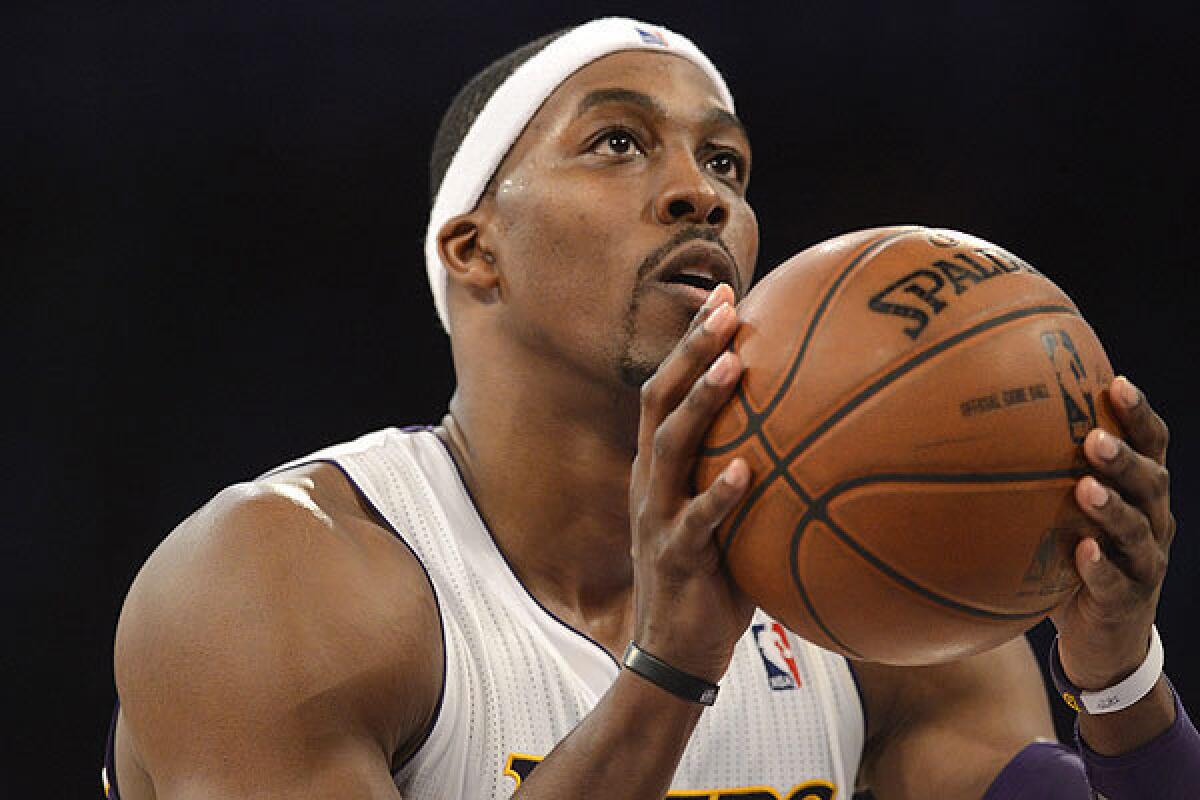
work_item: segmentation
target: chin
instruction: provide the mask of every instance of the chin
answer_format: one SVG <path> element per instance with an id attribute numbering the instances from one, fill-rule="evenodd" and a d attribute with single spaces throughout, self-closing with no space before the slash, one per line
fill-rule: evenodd
<path id="1" fill-rule="evenodd" d="M 676 347 L 687 331 L 694 314 L 682 304 L 673 302 L 659 308 L 650 303 L 635 302 L 625 323 L 625 336 L 619 359 L 619 372 L 622 383 L 629 386 L 640 387 L 651 377 Z"/>
<path id="2" fill-rule="evenodd" d="M 639 362 L 632 359 L 622 359 L 619 369 L 620 380 L 626 385 L 635 388 L 639 388 L 654 375 L 659 365 L 658 363 Z"/>
<path id="3" fill-rule="evenodd" d="M 675 348 L 686 329 L 686 324 L 677 334 L 667 337 L 655 336 L 653 341 L 647 341 L 645 335 L 633 340 L 632 346 L 625 349 L 619 361 L 619 371 L 622 382 L 627 386 L 640 387 L 651 378 Z"/>

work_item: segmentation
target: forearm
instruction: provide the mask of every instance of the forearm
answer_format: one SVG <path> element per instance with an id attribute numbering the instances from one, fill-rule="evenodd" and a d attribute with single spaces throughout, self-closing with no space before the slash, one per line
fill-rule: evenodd
<path id="1" fill-rule="evenodd" d="M 680 699 L 626 669 L 588 716 L 541 762 L 527 779 L 520 781 L 514 799 L 531 800 L 600 794 L 611 800 L 660 799 L 666 794 L 688 741 L 700 716 L 703 706 Z"/>
<path id="2" fill-rule="evenodd" d="M 1095 753 L 1105 756 L 1120 756 L 1143 746 L 1169 729 L 1176 720 L 1176 706 L 1173 692 L 1164 674 L 1149 694 L 1128 708 L 1112 714 L 1080 714 L 1078 720 L 1078 732 L 1081 740 Z"/>

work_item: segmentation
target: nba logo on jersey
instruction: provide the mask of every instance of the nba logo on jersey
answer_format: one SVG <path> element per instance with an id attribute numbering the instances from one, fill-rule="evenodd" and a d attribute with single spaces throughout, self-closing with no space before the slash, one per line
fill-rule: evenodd
<path id="1" fill-rule="evenodd" d="M 772 621 L 768 624 L 756 623 L 752 625 L 752 631 L 766 671 L 768 683 L 772 690 L 786 690 L 798 688 L 802 684 L 796 663 L 788 641 L 786 631 L 780 623 Z"/>

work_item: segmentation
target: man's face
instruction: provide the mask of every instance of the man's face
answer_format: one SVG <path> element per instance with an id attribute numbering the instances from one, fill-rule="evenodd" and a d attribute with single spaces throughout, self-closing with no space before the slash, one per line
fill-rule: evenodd
<path id="1" fill-rule="evenodd" d="M 679 339 L 708 292 L 718 282 L 729 282 L 741 297 L 751 280 L 758 247 L 757 221 L 745 197 L 750 161 L 749 141 L 737 120 L 721 104 L 716 89 L 700 69 L 680 57 L 634 50 L 610 55 L 581 69 L 555 91 L 531 121 L 495 175 L 495 194 L 483 200 L 487 220 L 481 228 L 481 244 L 496 256 L 504 296 L 502 328 L 532 351 L 605 382 L 617 379 L 636 386 L 649 377 Z"/>

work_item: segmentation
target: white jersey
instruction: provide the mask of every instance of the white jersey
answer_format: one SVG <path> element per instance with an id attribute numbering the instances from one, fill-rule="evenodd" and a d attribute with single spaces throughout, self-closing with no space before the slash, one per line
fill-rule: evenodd
<path id="1" fill-rule="evenodd" d="M 619 666 L 606 650 L 544 609 L 516 578 L 478 513 L 445 446 L 432 431 L 387 429 L 319 452 L 287 466 L 321 460 L 334 462 L 423 565 L 435 594 L 441 618 L 445 668 L 442 694 L 428 738 L 393 777 L 405 800 L 508 799 L 523 778 L 582 721 L 618 676 Z M 738 644 L 715 705 L 704 711 L 676 771 L 669 797 L 804 800 L 847 800 L 851 797 L 864 742 L 863 710 L 847 661 L 802 640 L 760 611 Z M 586 795 L 604 795 L 602 786 Z"/>

